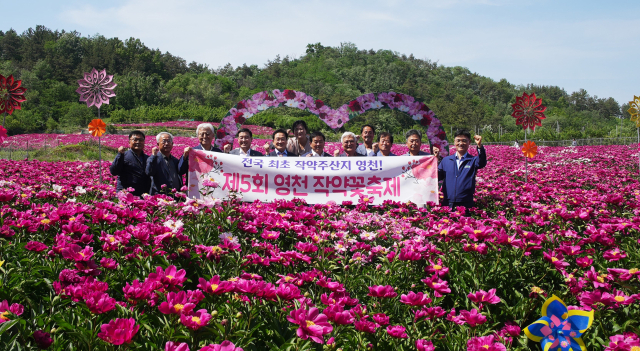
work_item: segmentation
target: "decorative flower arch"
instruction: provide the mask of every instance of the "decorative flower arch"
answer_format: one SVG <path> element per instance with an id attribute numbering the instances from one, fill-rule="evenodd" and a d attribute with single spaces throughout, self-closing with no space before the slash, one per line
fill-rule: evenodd
<path id="1" fill-rule="evenodd" d="M 338 129 L 355 117 L 370 110 L 377 110 L 385 108 L 404 112 L 420 123 L 424 128 L 431 145 L 437 147 L 441 150 L 447 150 L 448 143 L 446 139 L 446 134 L 439 120 L 432 111 L 422 102 L 409 95 L 394 92 L 374 93 L 365 94 L 343 105 L 337 109 L 332 109 L 323 102 L 306 93 L 293 90 L 276 90 L 270 92 L 265 91 L 254 94 L 250 99 L 241 100 L 232 108 L 222 120 L 216 135 L 216 145 L 222 146 L 228 143 L 233 143 L 234 137 L 245 121 L 258 113 L 272 108 L 284 106 L 305 110 L 317 116 L 333 130 Z"/>

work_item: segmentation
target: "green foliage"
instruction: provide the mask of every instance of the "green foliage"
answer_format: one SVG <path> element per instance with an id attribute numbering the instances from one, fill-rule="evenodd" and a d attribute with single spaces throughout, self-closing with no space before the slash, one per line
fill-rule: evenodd
<path id="1" fill-rule="evenodd" d="M 56 123 L 61 124 L 78 98 L 75 92 L 79 78 L 92 68 L 105 69 L 115 77 L 117 96 L 101 109 L 102 116 L 112 118 L 113 123 L 134 122 L 155 122 L 182 119 L 219 121 L 236 102 L 260 91 L 278 89 L 293 89 L 306 92 L 335 108 L 365 93 L 391 91 L 408 94 L 426 102 L 441 120 L 446 131 L 459 128 L 467 128 L 498 136 L 494 140 L 514 139 L 521 131 L 510 116 L 512 102 L 524 92 L 535 92 L 548 108 L 542 129 L 560 128 L 561 133 L 544 134 L 547 138 L 607 136 L 619 123 L 618 117 L 628 118 L 625 105 L 621 108 L 614 99 L 591 96 L 584 89 L 570 93 L 556 86 L 533 85 L 515 86 L 504 79 L 495 81 L 462 67 L 445 67 L 434 62 L 386 50 L 359 50 L 353 43 L 344 43 L 337 47 L 326 47 L 318 43 L 308 45 L 306 54 L 297 59 L 277 56 L 263 67 L 242 65 L 235 68 L 230 65 L 214 70 L 194 62 L 187 64 L 182 58 L 148 48 L 139 39 L 131 38 L 123 41 L 98 35 L 83 37 L 78 32 L 52 31 L 42 25 L 19 34 L 11 29 L 0 37 L 0 75 L 14 74 L 28 89 L 24 109 L 34 112 L 15 115 L 27 121 L 9 126 L 9 134 L 48 130 Z M 399 136 L 414 125 L 406 115 L 388 112 L 368 113 L 348 123 L 344 129 L 358 131 L 363 124 L 370 124 Z M 253 117 L 250 123 L 288 128 L 293 120 L 302 117 L 290 108 L 276 113 L 269 111 Z M 303 114 L 313 130 L 328 128 L 312 116 Z M 33 123 L 34 114 L 43 119 L 40 123 Z M 631 136 L 633 131 L 624 129 L 618 132 Z"/>

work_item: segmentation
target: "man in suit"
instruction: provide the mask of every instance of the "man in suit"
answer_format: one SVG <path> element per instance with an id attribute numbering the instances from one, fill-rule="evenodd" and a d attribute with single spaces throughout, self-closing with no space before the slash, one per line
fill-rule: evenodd
<path id="1" fill-rule="evenodd" d="M 287 132 L 283 129 L 277 129 L 272 133 L 273 143 L 275 149 L 266 156 L 277 157 L 299 157 L 296 153 L 292 152 L 288 152 L 286 148 L 287 144 Z"/>
<path id="2" fill-rule="evenodd" d="M 325 141 L 325 137 L 323 133 L 319 132 L 315 132 L 310 135 L 311 145 L 311 151 L 301 156 L 306 157 L 330 157 L 332 156 L 324 151 Z"/>
<path id="3" fill-rule="evenodd" d="M 406 144 L 409 151 L 402 156 L 414 156 L 431 155 L 427 152 L 421 150 L 422 141 L 421 140 L 421 134 L 418 130 L 412 129 L 405 134 L 406 140 Z"/>
<path id="4" fill-rule="evenodd" d="M 238 131 L 237 136 L 239 144 L 239 147 L 235 149 L 230 151 L 229 154 L 238 155 L 245 157 L 250 157 L 248 156 L 255 157 L 264 156 L 263 154 L 257 151 L 251 149 L 252 139 L 252 133 L 248 128 L 243 128 Z"/>
<path id="5" fill-rule="evenodd" d="M 124 146 L 120 146 L 117 154 L 110 168 L 111 175 L 117 176 L 117 191 L 130 188 L 134 188 L 133 195 L 140 196 L 145 193 L 149 193 L 151 184 L 151 178 L 145 173 L 146 163 L 149 156 L 144 153 L 145 134 L 140 131 L 135 130 L 129 134 L 129 149 L 127 150 Z"/>
<path id="6" fill-rule="evenodd" d="M 150 195 L 154 195 L 160 193 L 169 193 L 173 190 L 180 190 L 183 184 L 181 176 L 189 171 L 185 161 L 182 170 L 179 166 L 179 160 L 170 154 L 173 148 L 173 136 L 167 132 L 161 132 L 156 136 L 157 146 L 152 149 L 152 155 L 148 158 L 146 166 L 146 174 L 152 178 Z M 182 157 L 188 157 L 188 152 L 185 148 L 186 153 Z"/>
<path id="7" fill-rule="evenodd" d="M 196 133 L 200 144 L 192 148 L 195 150 L 203 150 L 217 152 L 221 152 L 223 151 L 213 145 L 213 141 L 215 140 L 215 129 L 213 125 L 209 123 L 202 123 L 197 126 Z M 192 147 L 185 147 L 184 155 L 180 158 L 179 165 L 179 169 L 188 168 L 188 163 L 189 161 L 188 154 Z"/>

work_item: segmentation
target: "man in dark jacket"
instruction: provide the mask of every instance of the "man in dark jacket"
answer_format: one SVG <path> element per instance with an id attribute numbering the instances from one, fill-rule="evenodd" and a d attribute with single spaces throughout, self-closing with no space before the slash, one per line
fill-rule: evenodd
<path id="1" fill-rule="evenodd" d="M 442 206 L 448 206 L 453 209 L 459 206 L 463 206 L 467 209 L 475 206 L 474 199 L 477 171 L 485 167 L 487 163 L 486 153 L 484 148 L 481 143 L 482 137 L 475 134 L 474 139 L 478 147 L 478 156 L 472 156 L 467 153 L 470 144 L 471 136 L 470 132 L 463 130 L 457 130 L 454 136 L 454 145 L 456 149 L 456 154 L 445 157 L 439 162 L 438 169 L 438 176 L 439 180 L 444 180 L 442 187 L 444 198 L 442 202 Z M 439 156 L 439 150 L 434 147 L 434 155 Z"/>
<path id="2" fill-rule="evenodd" d="M 146 163 L 149 155 L 144 154 L 145 135 L 140 131 L 132 131 L 129 135 L 129 151 L 123 146 L 118 147 L 118 152 L 110 168 L 111 175 L 117 176 L 117 185 L 116 190 L 119 191 L 129 188 L 134 188 L 133 195 L 140 196 L 145 193 L 149 193 L 151 184 L 151 179 L 145 172 Z"/>
<path id="3" fill-rule="evenodd" d="M 324 151 L 325 142 L 325 138 L 324 134 L 318 131 L 311 134 L 309 137 L 311 141 L 311 146 L 312 150 L 306 154 L 300 155 L 303 157 L 333 157 Z"/>
<path id="4" fill-rule="evenodd" d="M 292 152 L 288 152 L 286 148 L 287 144 L 287 132 L 283 129 L 277 129 L 272 133 L 273 143 L 275 149 L 265 156 L 278 157 L 299 157 L 296 153 Z"/>
<path id="5" fill-rule="evenodd" d="M 179 169 L 179 160 L 170 154 L 173 147 L 173 136 L 167 132 L 161 132 L 155 137 L 159 146 L 152 148 L 152 155 L 148 158 L 146 166 L 146 172 L 151 178 L 151 196 L 161 192 L 169 194 L 172 189 L 180 190 L 182 186 L 182 175 L 188 172 L 188 166 L 185 162 Z"/>

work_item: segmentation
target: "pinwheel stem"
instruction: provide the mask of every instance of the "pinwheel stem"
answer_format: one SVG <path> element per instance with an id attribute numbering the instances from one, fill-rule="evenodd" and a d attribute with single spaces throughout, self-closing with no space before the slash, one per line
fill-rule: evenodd
<path id="1" fill-rule="evenodd" d="M 528 158 L 526 154 L 525 157 L 525 184 L 528 183 Z M 525 145 L 527 141 L 527 129 L 524 130 L 525 138 Z"/>
<path id="2" fill-rule="evenodd" d="M 639 166 L 639 174 L 640 172 L 640 126 L 638 129 L 637 127 L 638 143 L 638 150 Z"/>
<path id="3" fill-rule="evenodd" d="M 101 164 L 102 166 L 101 157 L 101 137 L 98 137 L 99 143 L 99 171 L 100 175 L 99 176 L 100 184 L 102 184 L 103 180 L 102 173 Z M 98 107 L 98 119 L 100 119 L 100 107 Z"/>
<path id="4" fill-rule="evenodd" d="M 4 129 L 6 118 L 7 113 L 5 111 L 3 115 L 3 121 L 2 126 Z"/>

